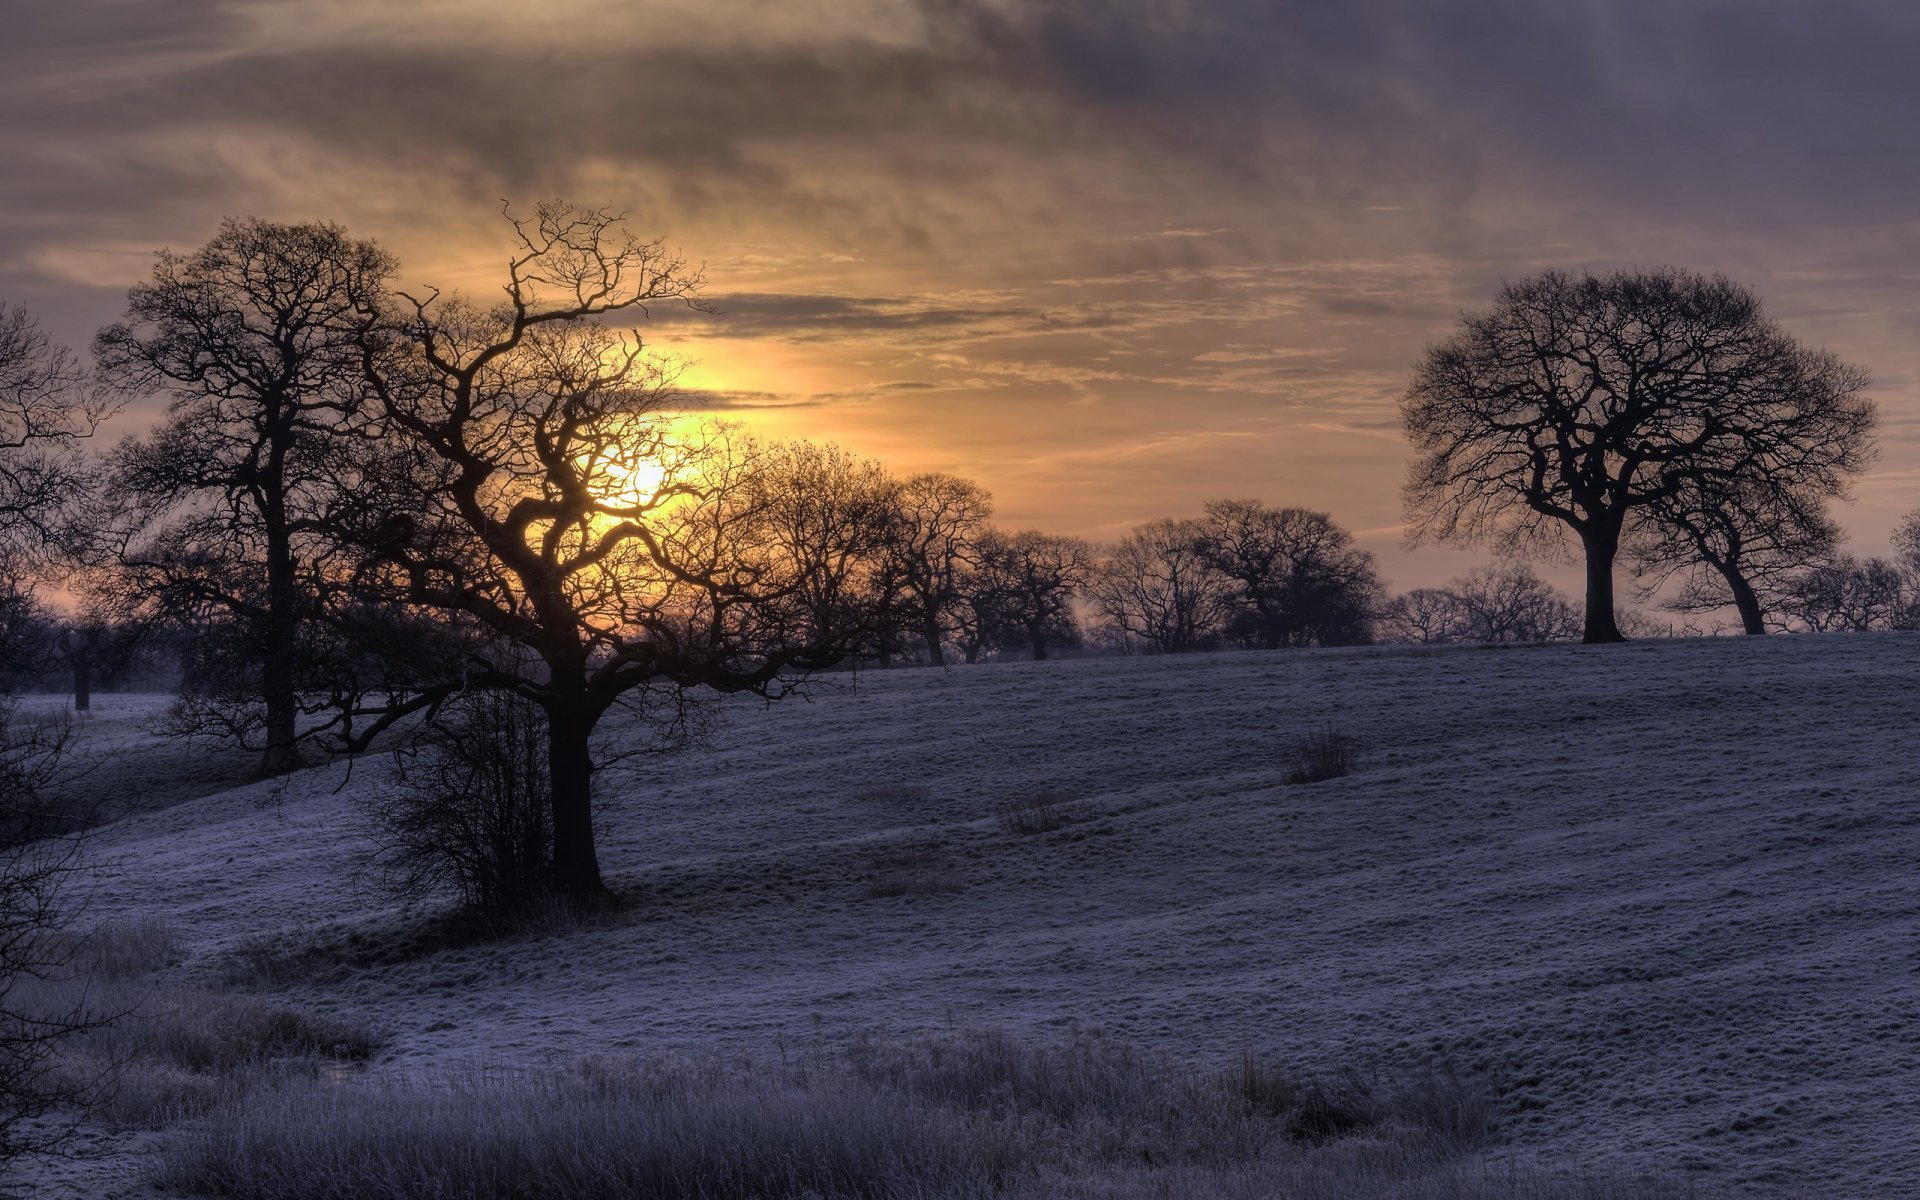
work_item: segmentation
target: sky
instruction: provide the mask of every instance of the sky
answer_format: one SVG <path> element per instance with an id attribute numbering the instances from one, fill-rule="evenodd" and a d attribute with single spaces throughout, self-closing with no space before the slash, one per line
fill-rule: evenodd
<path id="1" fill-rule="evenodd" d="M 1879 552 L 1920 487 L 1920 6 L 1894 0 L 1105 0 L 410 0 L 68 0 L 15 7 L 0 55 L 0 300 L 28 305 L 58 338 L 83 348 L 163 248 L 195 249 L 229 216 L 335 221 L 399 255 L 402 281 L 486 295 L 509 253 L 499 205 L 553 198 L 614 207 L 704 269 L 714 315 L 656 310 L 645 335 L 684 361 L 695 404 L 773 435 L 832 441 L 903 471 L 949 470 L 991 490 L 999 523 L 1108 539 L 1224 495 L 1322 509 L 1358 535 L 1395 589 L 1434 584 L 1485 558 L 1484 551 L 1403 548 L 1399 491 L 1409 455 L 1395 412 L 1413 362 L 1507 281 L 1543 271 L 1674 265 L 1727 274 L 1756 290 L 1790 333 L 1870 369 L 1883 418 L 1880 459 L 1839 515 L 1857 552 Z M 136 430 L 155 409 L 136 404 L 121 425 Z"/>

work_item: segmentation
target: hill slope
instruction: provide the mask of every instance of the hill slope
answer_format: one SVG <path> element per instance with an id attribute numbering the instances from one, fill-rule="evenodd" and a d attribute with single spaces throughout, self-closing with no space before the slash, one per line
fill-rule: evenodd
<path id="1" fill-rule="evenodd" d="M 105 873 L 93 915 L 163 914 L 199 970 L 228 970 L 238 948 L 321 946 L 279 984 L 298 1004 L 367 1020 L 390 1039 L 378 1071 L 463 1062 L 558 1061 L 608 1048 L 715 1042 L 754 1045 L 964 1024 L 1042 1034 L 1078 1021 L 1212 1063 L 1249 1050 L 1312 1067 L 1439 1057 L 1495 1078 L 1516 1148 L 1593 1163 L 1691 1169 L 1749 1189 L 1835 1195 L 1920 1194 L 1920 762 L 1920 638 L 1869 635 L 1493 650 L 1311 652 L 873 672 L 800 703 L 732 705 L 713 749 L 607 778 L 602 864 L 637 905 L 614 924 L 528 941 L 393 954 L 370 931 L 396 919 L 351 878 L 359 845 L 350 798 L 381 786 L 378 764 L 312 771 L 282 790 L 259 784 L 120 820 L 99 838 Z M 1321 723 L 1362 739 L 1366 755 L 1350 777 L 1288 786 L 1286 746 Z M 1086 804 L 1061 830 L 1021 835 L 1002 826 L 995 805 L 1048 791 Z M 135 721 L 140 703 L 105 697 L 100 730 Z"/>

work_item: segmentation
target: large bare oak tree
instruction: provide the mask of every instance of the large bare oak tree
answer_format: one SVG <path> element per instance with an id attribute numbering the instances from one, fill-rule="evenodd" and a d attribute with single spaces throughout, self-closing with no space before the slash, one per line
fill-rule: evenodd
<path id="1" fill-rule="evenodd" d="M 1405 493 L 1410 538 L 1466 542 L 1491 539 L 1509 549 L 1574 534 L 1586 565 L 1584 641 L 1624 641 L 1614 616 L 1614 563 L 1629 524 L 1691 487 L 1708 496 L 1736 490 L 1742 481 L 1791 479 L 1814 494 L 1835 494 L 1870 455 L 1875 408 L 1863 394 L 1867 375 L 1828 353 L 1802 346 L 1764 317 L 1755 294 L 1723 277 L 1664 269 L 1597 276 L 1551 272 L 1504 287 L 1490 312 L 1465 316 L 1454 336 L 1428 349 L 1401 403 L 1401 415 L 1416 454 Z"/>
<path id="2" fill-rule="evenodd" d="M 371 242 L 350 239 L 337 225 L 228 220 L 204 247 L 188 255 L 160 252 L 151 279 L 129 289 L 127 320 L 100 331 L 94 352 L 102 373 L 126 391 L 152 391 L 167 399 L 167 417 L 150 435 L 123 443 L 114 456 L 113 483 L 123 534 L 118 549 L 122 565 L 141 589 L 182 614 L 195 609 L 219 614 L 224 626 L 219 687 L 195 720 L 245 741 L 259 735 L 262 775 L 278 775 L 299 766 L 299 681 L 301 628 L 312 614 L 316 523 L 347 444 L 340 435 L 363 401 L 362 346 L 376 325 L 392 259 Z"/>
<path id="3" fill-rule="evenodd" d="M 615 319 L 664 303 L 699 305 L 700 274 L 657 242 L 634 239 L 615 213 L 547 203 L 527 218 L 510 218 L 515 241 L 499 303 L 486 310 L 430 292 L 400 298 L 389 339 L 370 339 L 364 368 L 375 393 L 383 456 L 368 456 L 355 489 L 340 493 L 332 525 L 361 555 L 353 591 L 370 609 L 413 611 L 443 624 L 435 661 L 417 663 L 425 694 L 475 688 L 511 691 L 536 705 L 545 719 L 552 820 L 552 880 L 560 893 L 587 904 L 604 894 L 592 810 L 595 729 L 615 705 L 640 706 L 644 720 L 671 720 L 690 691 L 779 693 L 793 674 L 831 665 L 859 641 L 862 542 L 873 535 L 869 471 L 834 456 L 758 450 L 740 439 L 674 427 L 674 369 Z"/>

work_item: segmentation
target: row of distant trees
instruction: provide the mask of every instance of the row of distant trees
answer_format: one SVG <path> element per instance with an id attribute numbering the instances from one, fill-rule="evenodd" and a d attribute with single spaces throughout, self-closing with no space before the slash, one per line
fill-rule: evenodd
<path id="1" fill-rule="evenodd" d="M 22 630 L 38 624 L 74 671 L 105 677 L 156 644 L 180 652 L 178 729 L 255 746 L 265 774 L 289 771 L 319 753 L 356 752 L 474 692 L 509 692 L 541 715 L 552 798 L 552 876 L 562 891 L 588 898 L 601 889 L 590 802 L 595 732 L 609 710 L 627 708 L 665 749 L 690 735 L 694 697 L 744 690 L 776 698 L 807 674 L 860 660 L 945 662 L 1082 647 L 1130 653 L 1341 645 L 1380 641 L 1614 640 L 1624 635 L 1612 582 L 1619 557 L 1679 607 L 1732 606 L 1747 629 L 1898 626 L 1914 608 L 1912 563 L 1842 558 L 1827 507 L 1870 457 L 1874 414 L 1862 372 L 1793 342 L 1734 284 L 1673 271 L 1575 278 L 1552 273 L 1516 286 L 1423 359 L 1401 408 L 1417 455 L 1406 498 L 1416 537 L 1494 543 L 1509 564 L 1393 598 L 1369 557 L 1325 512 L 1218 499 L 1194 517 L 1148 521 L 1112 545 L 994 525 L 987 492 L 950 474 L 903 477 L 829 446 L 763 443 L 726 425 L 689 423 L 676 409 L 675 370 L 621 320 L 659 304 L 703 305 L 699 272 L 606 212 L 546 204 L 508 223 L 511 250 L 492 305 L 398 284 L 394 259 L 336 226 L 233 221 L 193 254 L 162 253 L 84 367 L 15 308 L 0 319 L 0 532 Z M 1574 605 L 1513 560 L 1572 538 L 1588 563 L 1585 604 Z M 93 456 L 80 443 L 130 397 L 159 398 L 166 414 L 153 430 Z M 57 618 L 31 610 L 32 580 L 59 580 L 81 609 Z"/>

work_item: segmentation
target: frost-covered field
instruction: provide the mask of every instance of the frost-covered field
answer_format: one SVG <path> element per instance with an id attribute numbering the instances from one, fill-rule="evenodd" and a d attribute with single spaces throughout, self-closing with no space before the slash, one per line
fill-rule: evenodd
<path id="1" fill-rule="evenodd" d="M 602 926 L 501 943 L 395 953 L 390 932 L 416 924 L 356 883 L 355 797 L 382 785 L 377 761 L 189 799 L 160 773 L 179 756 L 140 747 L 156 699 L 101 696 L 87 734 L 127 748 L 96 777 L 169 804 L 110 824 L 92 846 L 101 874 L 88 920 L 159 915 L 181 940 L 185 974 L 214 979 L 257 967 L 255 984 L 298 1006 L 368 1025 L 385 1040 L 372 1072 L 562 1062 L 603 1051 L 717 1044 L 771 1052 L 855 1035 L 983 1026 L 1044 1038 L 1079 1023 L 1208 1064 L 1253 1052 L 1312 1070 L 1443 1058 L 1499 1087 L 1505 1152 L 1687 1174 L 1755 1194 L 1920 1196 L 1920 636 L 1859 635 L 1492 650 L 1309 652 L 868 672 L 797 703 L 734 705 L 711 750 L 605 777 L 602 865 L 635 906 Z M 1286 749 L 1298 733 L 1329 724 L 1366 746 L 1349 777 L 1288 786 Z M 1080 819 L 1052 833 L 1014 834 L 995 815 L 995 805 L 1048 791 L 1085 804 Z M 56 1173 L 77 1188 L 124 1188 L 149 1137 L 101 1137 L 120 1160 Z"/>

